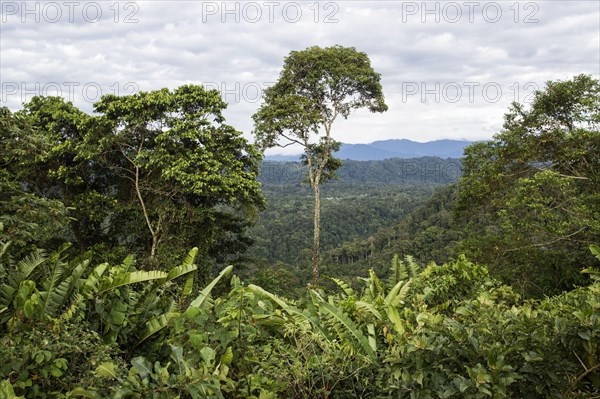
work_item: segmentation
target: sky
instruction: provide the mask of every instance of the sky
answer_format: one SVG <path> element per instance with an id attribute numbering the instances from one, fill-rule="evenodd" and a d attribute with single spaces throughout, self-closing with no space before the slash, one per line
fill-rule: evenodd
<path id="1" fill-rule="evenodd" d="M 550 80 L 565 80 L 583 72 L 600 79 L 600 2 L 594 1 L 265 1 L 2 1 L 0 5 L 0 105 L 16 110 L 35 95 L 60 95 L 87 112 L 93 113 L 93 103 L 106 93 L 125 95 L 167 87 L 172 89 L 184 84 L 199 84 L 218 89 L 229 105 L 225 113 L 228 122 L 252 140 L 252 115 L 260 105 L 262 90 L 277 81 L 286 54 L 315 45 L 323 47 L 338 45 L 353 47 L 369 56 L 373 67 L 380 75 L 388 111 L 382 115 L 359 110 L 334 125 L 333 138 L 346 143 L 367 143 L 377 140 L 403 138 L 419 141 L 442 139 L 482 140 L 490 138 L 502 128 L 503 116 L 512 101 L 529 103 L 533 93 Z"/>

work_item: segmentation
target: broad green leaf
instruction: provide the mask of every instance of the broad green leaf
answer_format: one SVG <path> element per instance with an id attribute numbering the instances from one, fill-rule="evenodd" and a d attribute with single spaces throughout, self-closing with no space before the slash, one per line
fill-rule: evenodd
<path id="1" fill-rule="evenodd" d="M 591 253 L 599 260 L 600 260 L 600 246 L 592 244 L 591 244 L 589 248 L 590 248 Z"/>
<path id="2" fill-rule="evenodd" d="M 0 398 L 5 399 L 23 399 L 23 397 L 21 396 L 17 396 L 15 395 L 13 387 L 9 380 L 3 380 L 1 381 L 0 382 Z"/>
<path id="3" fill-rule="evenodd" d="M 166 279 L 168 273 L 154 270 L 152 271 L 137 271 L 125 273 L 117 277 L 112 283 L 100 288 L 98 294 L 101 294 L 119 287 L 146 281 L 158 280 L 162 279 Z"/>
<path id="4" fill-rule="evenodd" d="M 209 367 L 213 365 L 215 358 L 216 353 L 215 352 L 212 348 L 207 346 L 200 350 L 200 353 L 203 359 L 205 364 Z"/>
<path id="5" fill-rule="evenodd" d="M 402 319 L 401 318 L 396 307 L 394 306 L 388 306 L 386 309 L 386 314 L 388 315 L 388 319 L 392 322 L 398 334 L 403 335 L 405 331 L 405 330 Z"/>
<path id="6" fill-rule="evenodd" d="M 78 387 L 68 392 L 67 397 L 81 397 L 85 398 L 94 399 L 99 398 L 98 394 L 94 391 L 85 389 L 81 387 Z"/>
<path id="7" fill-rule="evenodd" d="M 142 336 L 138 342 L 138 344 L 144 341 L 150 337 L 168 326 L 171 319 L 178 314 L 174 312 L 168 312 L 150 320 L 146 324 L 143 336 Z"/>
<path id="8" fill-rule="evenodd" d="M 182 264 L 170 270 L 166 278 L 166 281 L 170 281 L 189 273 L 193 272 L 197 270 L 197 265 L 193 264 L 193 263 L 198 251 L 197 246 L 190 251 Z"/>
<path id="9" fill-rule="evenodd" d="M 227 348 L 226 352 L 222 355 L 220 359 L 220 363 L 224 365 L 230 365 L 233 360 L 233 352 L 231 347 L 227 347 Z"/>
<path id="10" fill-rule="evenodd" d="M 209 295 L 212 290 L 216 285 L 223 277 L 227 275 L 233 270 L 233 266 L 231 265 L 220 272 L 220 274 L 214 279 L 202 290 L 198 296 L 190 305 L 190 307 L 197 307 L 195 308 L 201 307 L 204 302 Z"/>
<path id="11" fill-rule="evenodd" d="M 405 299 L 411 284 L 412 280 L 406 281 L 400 281 L 392 288 L 388 294 L 385 299 L 385 306 L 399 306 L 401 302 Z"/>
<path id="12" fill-rule="evenodd" d="M 97 376 L 107 378 L 117 379 L 116 371 L 116 367 L 113 363 L 109 362 L 103 362 L 96 368 L 95 373 Z"/>
<path id="13" fill-rule="evenodd" d="M 150 362 L 143 356 L 139 356 L 132 359 L 131 363 L 136 373 L 143 379 L 144 379 L 152 373 L 152 366 Z"/>

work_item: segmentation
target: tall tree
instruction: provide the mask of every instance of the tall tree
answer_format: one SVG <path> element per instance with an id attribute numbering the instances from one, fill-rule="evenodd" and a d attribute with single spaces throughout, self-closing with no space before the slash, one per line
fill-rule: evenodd
<path id="1" fill-rule="evenodd" d="M 97 118 L 92 117 L 60 97 L 48 97 L 36 96 L 29 102 L 24 104 L 24 109 L 16 113 L 28 122 L 43 139 L 46 144 L 43 156 L 31 159 L 24 178 L 27 187 L 44 197 L 61 201 L 69 208 L 69 216 L 73 218 L 66 235 L 62 239 L 76 244 L 82 250 L 100 242 L 111 242 L 110 236 L 102 233 L 102 225 L 114 207 L 111 199 L 103 195 L 106 187 L 112 183 L 112 178 L 100 168 L 97 162 L 80 160 L 78 156 L 80 152 L 79 148 L 85 137 L 101 127 Z"/>
<path id="2" fill-rule="evenodd" d="M 339 143 L 332 138 L 332 125 L 338 117 L 348 118 L 353 109 L 366 108 L 372 112 L 383 112 L 387 110 L 380 82 L 380 76 L 371 66 L 370 60 L 366 54 L 355 49 L 338 46 L 323 48 L 314 46 L 302 51 L 293 51 L 285 58 L 283 69 L 276 84 L 265 90 L 264 102 L 254 116 L 256 141 L 263 149 L 276 146 L 300 145 L 304 151 L 302 159 L 308 168 L 307 178 L 314 195 L 312 272 L 313 276 L 313 284 L 317 285 L 319 276 L 320 188 L 322 182 L 335 176 L 335 172 L 341 165 L 341 161 L 333 157 L 333 153 L 339 149 Z"/>

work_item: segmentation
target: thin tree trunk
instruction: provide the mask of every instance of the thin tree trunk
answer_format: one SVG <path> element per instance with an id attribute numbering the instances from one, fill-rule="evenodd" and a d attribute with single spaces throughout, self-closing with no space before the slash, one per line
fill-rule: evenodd
<path id="1" fill-rule="evenodd" d="M 158 239 L 156 235 L 153 235 L 152 238 L 152 244 L 150 258 L 153 260 L 156 254 L 156 250 L 158 245 Z"/>
<path id="2" fill-rule="evenodd" d="M 152 244 L 150 258 L 154 259 L 159 240 L 159 236 L 158 231 L 160 227 L 160 223 L 156 230 L 152 227 L 146 207 L 141 193 L 139 179 L 139 167 L 135 166 L 135 188 L 138 199 L 142 208 L 143 214 L 148 228 L 151 234 L 152 240 Z"/>
<path id="3" fill-rule="evenodd" d="M 314 192 L 313 243 L 312 265 L 313 281 L 314 286 L 318 286 L 319 274 L 319 255 L 320 233 L 320 185 L 322 174 L 325 169 L 330 156 L 331 144 L 330 134 L 331 130 L 331 126 L 337 115 L 337 111 L 333 116 L 330 122 L 325 125 L 326 136 L 326 151 L 321 160 L 314 166 L 313 154 L 308 151 L 309 145 L 307 135 L 304 139 L 304 145 L 307 152 L 307 158 L 309 179 L 310 185 Z"/>
<path id="4" fill-rule="evenodd" d="M 319 257 L 319 245 L 320 223 L 320 187 L 318 183 L 313 186 L 314 196 L 314 216 L 313 223 L 314 221 L 313 242 L 312 269 L 313 277 L 313 285 L 316 286 L 318 285 L 319 273 L 318 269 Z"/>

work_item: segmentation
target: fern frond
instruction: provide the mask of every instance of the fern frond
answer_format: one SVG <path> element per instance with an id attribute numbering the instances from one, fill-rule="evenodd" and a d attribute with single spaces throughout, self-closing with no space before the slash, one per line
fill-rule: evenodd
<path id="1" fill-rule="evenodd" d="M 319 309 L 325 312 L 341 326 L 352 336 L 353 336 L 358 343 L 361 350 L 369 356 L 374 363 L 377 363 L 377 356 L 370 343 L 369 340 L 362 331 L 346 313 L 333 304 L 322 300 L 316 299 L 319 303 Z M 316 293 L 311 290 L 311 296 Z"/>
<path id="2" fill-rule="evenodd" d="M 75 300 L 78 298 L 74 298 L 79 294 L 79 291 L 83 285 L 84 280 L 82 280 L 82 276 L 87 269 L 90 263 L 90 259 L 85 259 L 78 263 L 71 271 L 69 276 L 60 283 L 55 291 L 52 295 L 51 302 L 53 305 L 53 311 L 49 312 L 49 315 L 55 315 L 57 311 L 61 309 L 69 300 Z"/>
<path id="3" fill-rule="evenodd" d="M 392 262 L 390 268 L 390 275 L 388 279 L 388 286 L 391 287 L 395 286 L 398 282 L 404 280 L 408 278 L 408 273 L 405 264 L 399 258 L 398 253 L 393 256 Z"/>
<path id="4" fill-rule="evenodd" d="M 13 298 L 17 291 L 22 281 L 30 277 L 34 270 L 44 263 L 47 259 L 44 252 L 40 250 L 36 250 L 21 260 L 17 264 L 15 273 L 9 273 L 8 284 L 2 284 L 0 287 L 0 306 L 7 308 L 11 305 Z"/>
<path id="5" fill-rule="evenodd" d="M 354 295 L 354 291 L 352 289 L 347 283 L 340 279 L 333 277 L 329 277 L 329 279 L 333 281 L 342 291 L 345 294 L 344 297 L 350 297 Z"/>
<path id="6" fill-rule="evenodd" d="M 361 313 L 367 312 L 371 314 L 377 318 L 380 321 L 382 317 L 381 314 L 375 307 L 372 303 L 360 300 L 355 302 L 355 306 L 359 312 L 363 312 Z"/>
<path id="7" fill-rule="evenodd" d="M 406 268 L 408 275 L 409 278 L 414 278 L 419 274 L 420 266 L 415 262 L 414 257 L 410 255 L 405 255 L 405 260 Z"/>
<path id="8" fill-rule="evenodd" d="M 59 285 L 63 276 L 65 273 L 65 268 L 66 264 L 59 260 L 57 257 L 53 256 L 52 268 L 48 279 L 43 283 L 44 291 L 40 291 L 40 295 L 42 299 L 41 309 L 41 315 L 45 316 L 54 314 L 54 313 L 65 299 L 67 294 L 65 286 L 61 287 Z"/>
<path id="9" fill-rule="evenodd" d="M 47 260 L 47 257 L 44 251 L 40 250 L 36 250 L 24 258 L 19 261 L 16 266 L 16 271 L 15 276 L 11 282 L 11 286 L 16 289 L 20 284 L 20 282 L 28 278 L 33 272 L 35 270 Z"/>

